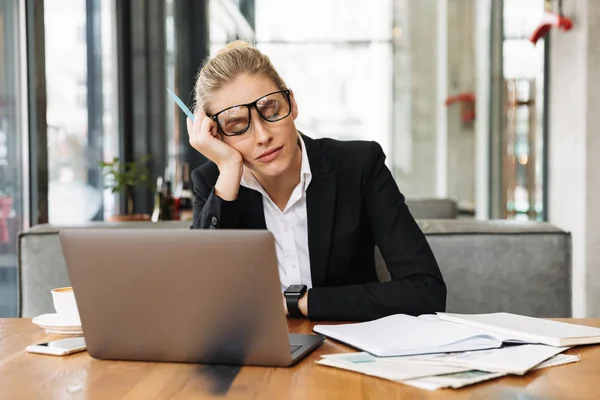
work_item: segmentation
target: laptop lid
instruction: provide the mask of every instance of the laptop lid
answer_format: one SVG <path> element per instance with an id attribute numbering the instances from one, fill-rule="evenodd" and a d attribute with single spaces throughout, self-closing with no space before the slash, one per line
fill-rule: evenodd
<path id="1" fill-rule="evenodd" d="M 59 234 L 71 283 L 76 297 L 89 354 L 94 358 L 146 361 L 192 362 L 214 364 L 286 366 L 291 363 L 287 325 L 280 286 L 273 235 L 267 230 L 185 230 L 141 229 L 75 229 L 62 229 Z"/>

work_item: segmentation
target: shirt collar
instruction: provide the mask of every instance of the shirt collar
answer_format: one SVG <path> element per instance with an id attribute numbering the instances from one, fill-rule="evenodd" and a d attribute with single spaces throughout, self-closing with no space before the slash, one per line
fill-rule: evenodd
<path id="1" fill-rule="evenodd" d="M 300 175 L 300 182 L 303 186 L 303 190 L 306 191 L 312 179 L 312 174 L 308 157 L 306 149 L 305 143 L 301 135 L 298 135 L 299 140 L 301 148 L 302 155 Z M 258 191 L 264 195 L 266 195 L 264 190 L 251 171 L 245 166 L 243 166 L 243 173 L 241 181 L 241 185 L 254 190 Z"/>
<path id="2" fill-rule="evenodd" d="M 306 149 L 305 143 L 302 137 L 299 134 L 299 139 L 302 151 L 301 172 L 300 170 L 301 178 L 301 182 L 303 182 L 303 190 L 306 191 L 312 179 L 312 174 L 309 161 L 308 156 Z"/>

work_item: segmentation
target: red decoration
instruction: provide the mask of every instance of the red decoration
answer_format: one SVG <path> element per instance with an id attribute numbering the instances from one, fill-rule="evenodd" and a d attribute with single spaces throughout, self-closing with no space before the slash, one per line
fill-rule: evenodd
<path id="1" fill-rule="evenodd" d="M 462 121 L 466 123 L 475 120 L 475 94 L 471 92 L 465 92 L 457 95 L 448 97 L 445 103 L 448 106 L 458 102 L 461 104 L 461 117 Z"/>
<path id="2" fill-rule="evenodd" d="M 529 40 L 535 45 L 539 39 L 546 36 L 551 28 L 555 27 L 563 31 L 568 31 L 572 28 L 573 24 L 569 18 L 565 17 L 560 14 L 556 14 L 551 12 L 545 12 L 541 23 L 535 30 L 531 36 Z"/>

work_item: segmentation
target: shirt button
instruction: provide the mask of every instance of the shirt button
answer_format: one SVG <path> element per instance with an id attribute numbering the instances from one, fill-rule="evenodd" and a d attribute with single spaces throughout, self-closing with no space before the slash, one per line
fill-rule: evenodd
<path id="1" fill-rule="evenodd" d="M 213 225 L 211 225 L 210 224 L 209 229 L 215 229 L 217 228 Z"/>
<path id="2" fill-rule="evenodd" d="M 211 220 L 211 224 L 214 225 L 215 225 L 219 222 L 218 221 L 217 217 L 213 216 Z"/>

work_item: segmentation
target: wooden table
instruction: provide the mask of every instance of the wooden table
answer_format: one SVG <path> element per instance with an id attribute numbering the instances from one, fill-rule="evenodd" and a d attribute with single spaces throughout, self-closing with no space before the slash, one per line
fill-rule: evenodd
<path id="1" fill-rule="evenodd" d="M 27 345 L 64 337 L 59 335 L 48 335 L 28 319 L 0 319 L 0 399 L 7 399 L 169 399 L 196 399 L 213 398 L 236 399 L 390 399 L 458 398 L 479 399 L 561 399 L 600 398 L 596 384 L 600 377 L 600 345 L 572 348 L 565 354 L 581 354 L 580 362 L 531 372 L 522 377 L 506 377 L 457 390 L 445 389 L 432 392 L 381 379 L 315 364 L 322 354 L 354 351 L 329 339 L 318 349 L 293 368 L 238 367 L 185 364 L 101 361 L 93 359 L 85 352 L 63 357 L 29 354 L 24 349 Z M 314 324 L 307 321 L 290 321 L 290 331 L 296 333 L 310 333 Z M 585 325 L 600 327 L 600 319 L 573 319 L 568 321 Z"/>

